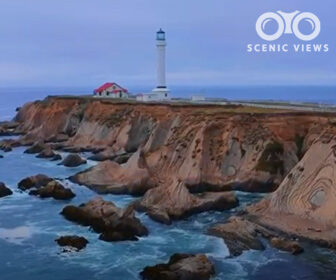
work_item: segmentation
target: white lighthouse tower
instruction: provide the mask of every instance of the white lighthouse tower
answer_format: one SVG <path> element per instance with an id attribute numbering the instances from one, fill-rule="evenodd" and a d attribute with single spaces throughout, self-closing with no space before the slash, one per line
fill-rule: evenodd
<path id="1" fill-rule="evenodd" d="M 170 98 L 170 92 L 166 85 L 166 61 L 165 63 L 166 57 L 166 43 L 165 32 L 161 29 L 157 32 L 156 36 L 157 56 L 157 86 L 152 92 L 153 94 L 157 94 L 157 100 L 169 100 Z"/>

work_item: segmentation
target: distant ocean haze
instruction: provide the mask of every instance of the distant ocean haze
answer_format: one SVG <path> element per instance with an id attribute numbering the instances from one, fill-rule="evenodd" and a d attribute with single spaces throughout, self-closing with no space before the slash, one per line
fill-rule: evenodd
<path id="1" fill-rule="evenodd" d="M 207 98 L 223 98 L 231 100 L 266 100 L 283 101 L 306 102 L 311 102 L 332 104 L 336 104 L 336 86 L 170 86 L 172 97 L 179 98 L 189 98 L 193 95 L 203 95 Z M 43 99 L 49 95 L 67 95 L 71 94 L 75 95 L 92 94 L 94 87 L 47 87 L 43 88 L 39 87 L 33 88 L 17 88 L 13 87 L 9 88 L 2 87 L 0 90 L 0 120 L 11 120 L 15 115 L 15 109 L 27 102 Z M 121 85 L 128 89 L 133 94 L 150 92 L 153 86 L 133 86 Z"/>

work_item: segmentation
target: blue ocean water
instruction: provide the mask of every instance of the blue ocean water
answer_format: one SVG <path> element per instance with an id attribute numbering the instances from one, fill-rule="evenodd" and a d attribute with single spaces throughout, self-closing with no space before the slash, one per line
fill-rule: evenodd
<path id="1" fill-rule="evenodd" d="M 259 200 L 264 195 L 236 192 L 242 204 L 236 209 L 220 212 L 212 212 L 202 213 L 168 226 L 157 223 L 151 220 L 143 213 L 136 214 L 149 230 L 150 234 L 136 242 L 125 242 L 109 243 L 98 240 L 98 235 L 87 228 L 67 221 L 59 213 L 69 202 L 56 201 L 52 199 L 41 199 L 19 191 L 16 185 L 22 178 L 40 173 L 58 178 L 78 195 L 70 203 L 76 205 L 85 202 L 98 195 L 88 189 L 70 182 L 66 178 L 95 164 L 91 162 L 78 168 L 68 168 L 44 159 L 37 159 L 34 155 L 24 154 L 24 148 L 15 148 L 11 153 L 2 153 L 5 157 L 0 160 L 0 180 L 6 183 L 15 193 L 11 196 L 0 199 L 0 280 L 19 280 L 23 279 L 34 280 L 96 279 L 123 280 L 139 279 L 138 274 L 144 267 L 167 261 L 170 255 L 177 253 L 205 253 L 215 263 L 217 275 L 212 279 L 256 279 L 335 279 L 336 271 L 335 265 L 336 259 L 334 252 L 306 245 L 304 254 L 295 257 L 271 248 L 265 243 L 267 247 L 265 251 L 249 251 L 236 258 L 228 258 L 228 252 L 225 244 L 221 239 L 205 234 L 208 227 L 218 222 L 223 222 L 230 216 L 249 204 Z M 54 94 L 55 92 L 42 91 L 30 94 L 16 93 L 11 96 L 1 94 L 1 115 L 0 120 L 13 115 L 11 111 L 25 100 L 40 98 L 47 94 Z M 76 234 L 86 237 L 90 242 L 85 250 L 77 253 L 63 253 L 54 241 L 59 235 Z M 134 197 L 126 195 L 104 195 L 104 199 L 112 201 L 122 207 L 133 201 Z"/>

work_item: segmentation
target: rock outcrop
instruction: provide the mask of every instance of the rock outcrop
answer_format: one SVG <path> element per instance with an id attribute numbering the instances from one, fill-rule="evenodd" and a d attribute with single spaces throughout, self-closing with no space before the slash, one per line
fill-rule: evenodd
<path id="1" fill-rule="evenodd" d="M 53 181 L 53 179 L 47 176 L 42 174 L 39 174 L 34 176 L 28 177 L 22 180 L 18 183 L 18 188 L 24 191 L 27 190 L 34 188 L 39 188 L 43 186 L 46 186 L 49 182 Z"/>
<path id="2" fill-rule="evenodd" d="M 264 250 L 264 246 L 261 241 L 258 235 L 258 227 L 254 224 L 248 221 L 238 217 L 232 217 L 224 224 L 215 225 L 209 229 L 209 234 L 219 237 L 223 238 L 231 256 L 237 256 L 243 253 L 243 251 L 252 249 L 255 250 Z"/>
<path id="3" fill-rule="evenodd" d="M 32 146 L 24 151 L 24 153 L 31 154 L 36 154 L 40 153 L 44 150 L 48 148 L 45 144 L 41 142 L 38 142 L 36 143 Z"/>
<path id="4" fill-rule="evenodd" d="M 16 135 L 20 134 L 20 132 L 15 130 L 19 125 L 20 124 L 14 121 L 10 121 L 8 122 L 0 122 L 0 136 L 9 136 Z"/>
<path id="5" fill-rule="evenodd" d="M 81 172 L 71 177 L 70 180 L 76 183 L 90 187 L 99 193 L 129 194 L 136 195 L 143 195 L 148 189 L 158 186 L 153 175 L 152 177 L 147 168 L 147 164 L 142 154 L 137 152 L 126 165 L 123 166 L 115 162 L 109 161 L 104 161 L 93 167 L 83 172 Z"/>
<path id="6" fill-rule="evenodd" d="M 139 274 L 143 280 L 204 280 L 209 280 L 211 276 L 215 275 L 215 270 L 213 265 L 208 259 L 205 255 L 197 254 L 198 255 L 188 254 L 175 254 L 170 257 L 169 263 L 165 264 L 159 264 L 151 267 L 147 267 Z"/>
<path id="7" fill-rule="evenodd" d="M 54 159 L 56 155 L 53 150 L 49 147 L 44 149 L 35 157 L 40 158 L 49 158 Z"/>
<path id="8" fill-rule="evenodd" d="M 275 237 L 274 237 L 270 239 L 270 242 L 273 247 L 283 251 L 286 251 L 292 253 L 293 255 L 297 255 L 298 254 L 303 253 L 304 250 L 298 242 L 294 241 L 290 241 L 283 238 Z"/>
<path id="9" fill-rule="evenodd" d="M 220 211 L 229 209 L 238 206 L 238 201 L 233 192 L 221 192 L 213 193 L 191 194 L 185 186 L 183 182 L 173 181 L 166 185 L 165 185 L 148 190 L 142 199 L 135 203 L 135 207 L 140 211 L 146 211 L 149 216 L 150 217 L 155 220 L 166 224 L 170 224 L 174 220 L 183 218 L 196 213 L 213 210 L 217 210 Z"/>
<path id="10" fill-rule="evenodd" d="M 13 194 L 13 192 L 7 187 L 6 186 L 4 183 L 0 182 L 0 198 L 3 197 L 8 196 Z"/>
<path id="11" fill-rule="evenodd" d="M 77 236 L 62 236 L 55 240 L 59 246 L 64 247 L 69 247 L 74 248 L 79 251 L 85 248 L 88 243 L 89 243 L 87 239 L 83 237 Z"/>
<path id="12" fill-rule="evenodd" d="M 334 131 L 328 131 L 322 135 L 314 142 L 301 161 L 291 170 L 277 190 L 268 197 L 259 203 L 248 208 L 248 216 L 252 216 L 255 222 L 278 230 L 294 236 L 302 237 L 323 245 L 336 249 L 336 239 L 334 233 L 336 226 L 336 222 L 334 218 L 336 215 L 336 142 Z"/>
<path id="13" fill-rule="evenodd" d="M 59 164 L 62 165 L 63 165 L 67 167 L 77 167 L 79 166 L 87 163 L 87 161 L 77 154 L 70 154 Z"/>
<path id="14" fill-rule="evenodd" d="M 336 239 L 334 234 L 336 227 L 335 217 L 336 213 L 336 144 L 335 133 L 333 129 L 329 129 L 319 137 L 313 143 L 302 159 L 288 174 L 277 190 L 261 201 L 248 207 L 241 217 L 231 218 L 228 223 L 214 226 L 209 232 L 223 238 L 233 255 L 239 254 L 246 249 L 255 249 L 259 247 L 258 235 L 268 238 L 272 246 L 295 254 L 301 253 L 303 249 L 298 242 L 290 239 L 308 240 L 321 246 L 336 249 Z"/>
<path id="15" fill-rule="evenodd" d="M 232 257 L 238 256 L 247 250 L 264 250 L 265 248 L 262 239 L 268 239 L 271 246 L 280 250 L 289 252 L 295 255 L 302 253 L 304 251 L 299 242 L 293 240 L 285 234 L 283 234 L 275 230 L 253 222 L 250 220 L 240 216 L 236 217 L 234 216 L 229 218 L 227 222 L 223 224 L 218 224 L 212 227 L 208 231 L 209 234 L 219 237 L 223 239 Z"/>
<path id="16" fill-rule="evenodd" d="M 140 220 L 135 217 L 135 213 L 132 207 L 129 207 L 125 209 L 121 209 L 117 207 L 111 202 L 105 201 L 99 197 L 89 202 L 78 207 L 74 206 L 66 206 L 61 213 L 65 218 L 69 220 L 85 226 L 90 226 L 95 232 L 100 233 L 100 239 L 106 241 L 138 240 L 138 237 L 148 235 L 148 230 L 141 224 Z"/>
<path id="17" fill-rule="evenodd" d="M 69 200 L 75 197 L 75 195 L 70 188 L 65 188 L 63 185 L 56 181 L 50 181 L 46 186 L 42 186 L 29 192 L 30 195 L 34 195 L 38 196 L 42 198 L 49 198 L 51 197 L 57 200 Z"/>

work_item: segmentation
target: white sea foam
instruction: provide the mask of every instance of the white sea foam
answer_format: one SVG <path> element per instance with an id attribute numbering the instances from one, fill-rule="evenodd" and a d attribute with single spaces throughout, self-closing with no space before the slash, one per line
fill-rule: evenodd
<path id="1" fill-rule="evenodd" d="M 33 229 L 31 227 L 27 226 L 21 226 L 14 228 L 10 229 L 4 228 L 0 228 L 0 239 L 6 240 L 8 242 L 19 245 L 23 243 L 22 242 L 32 237 L 33 233 Z"/>

